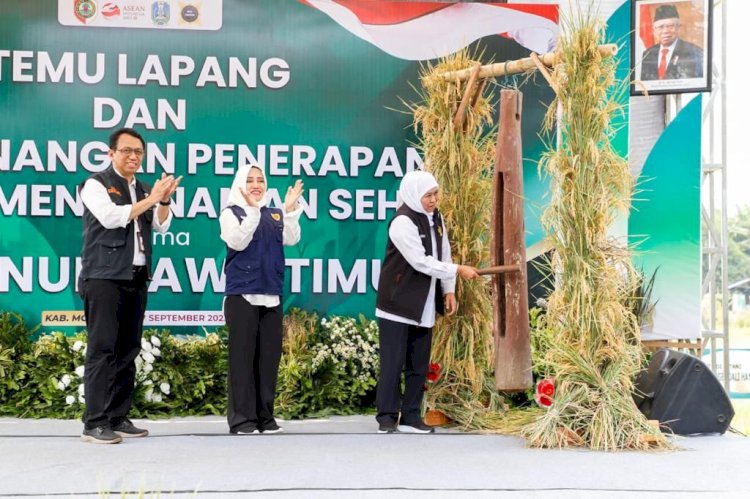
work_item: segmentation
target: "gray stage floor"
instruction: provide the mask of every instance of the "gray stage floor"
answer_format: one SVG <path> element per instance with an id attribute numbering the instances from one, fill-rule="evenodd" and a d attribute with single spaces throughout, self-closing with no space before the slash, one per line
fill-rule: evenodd
<path id="1" fill-rule="evenodd" d="M 223 417 L 185 418 L 135 422 L 150 429 L 151 437 L 127 440 L 117 445 L 96 445 L 79 442 L 81 425 L 78 421 L 0 419 L 0 498 L 17 497 L 185 497 L 318 498 L 513 498 L 624 498 L 653 499 L 698 498 L 750 498 L 750 439 L 732 435 L 681 438 L 676 441 L 684 450 L 658 453 L 569 451 L 528 449 L 520 438 L 439 430 L 433 435 L 377 434 L 373 417 L 356 416 L 314 420 L 282 422 L 286 433 L 273 435 L 230 436 Z"/>

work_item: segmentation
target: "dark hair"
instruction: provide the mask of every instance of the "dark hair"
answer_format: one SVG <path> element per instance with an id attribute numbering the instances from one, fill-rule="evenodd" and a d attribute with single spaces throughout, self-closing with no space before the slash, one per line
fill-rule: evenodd
<path id="1" fill-rule="evenodd" d="M 145 150 L 146 145 L 144 140 L 142 136 L 135 130 L 131 128 L 121 128 L 112 133 L 109 137 L 109 147 L 111 150 L 115 150 L 120 136 L 126 134 L 136 138 L 140 140 L 143 147 Z"/>

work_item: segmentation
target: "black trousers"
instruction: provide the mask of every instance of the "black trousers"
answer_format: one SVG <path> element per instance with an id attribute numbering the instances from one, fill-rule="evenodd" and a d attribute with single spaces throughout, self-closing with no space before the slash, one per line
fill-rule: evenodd
<path id="1" fill-rule="evenodd" d="M 84 425 L 88 429 L 104 425 L 115 425 L 128 415 L 132 402 L 136 369 L 134 361 L 141 349 L 142 326 L 147 302 L 147 271 L 145 267 L 134 268 L 132 280 L 87 279 L 81 281 L 80 292 L 83 299 L 88 333 L 84 380 L 85 398 Z"/>
<path id="2" fill-rule="evenodd" d="M 401 415 L 401 422 L 407 424 L 421 421 L 421 406 L 426 376 L 429 367 L 431 347 L 432 329 L 400 323 L 379 317 L 380 372 L 376 394 L 377 420 L 382 423 L 398 422 L 399 411 Z M 400 393 L 401 374 L 403 370 L 405 378 L 405 391 L 402 399 Z"/>
<path id="3" fill-rule="evenodd" d="M 228 423 L 231 432 L 242 430 L 260 428 L 274 420 L 273 411 L 279 364 L 282 351 L 282 305 L 271 308 L 251 305 L 241 296 L 227 296 L 224 303 L 225 320 L 229 330 Z"/>

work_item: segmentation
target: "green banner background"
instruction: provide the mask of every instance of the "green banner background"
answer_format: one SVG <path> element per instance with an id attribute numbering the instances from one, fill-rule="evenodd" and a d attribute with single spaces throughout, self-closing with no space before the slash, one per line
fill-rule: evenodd
<path id="1" fill-rule="evenodd" d="M 234 168 L 248 159 L 239 152 L 264 150 L 270 187 L 282 191 L 298 177 L 291 170 L 293 150 L 317 156 L 312 163 L 316 176 L 302 172 L 309 208 L 302 220 L 303 242 L 286 250 L 288 267 L 284 304 L 329 314 L 374 315 L 374 287 L 400 175 L 420 162 L 415 150 L 409 150 L 415 139 L 402 100 L 416 100 L 419 64 L 394 58 L 349 33 L 321 12 L 293 0 L 224 1 L 223 27 L 218 31 L 67 27 L 57 23 L 57 1 L 0 2 L 0 182 L 3 216 L 0 222 L 0 309 L 21 312 L 31 324 L 41 321 L 41 311 L 81 310 L 81 302 L 74 288 L 75 262 L 81 247 L 80 201 L 76 210 L 65 207 L 66 195 L 76 204 L 76 188 L 90 173 L 84 166 L 102 155 L 101 151 L 79 154 L 84 147 L 105 143 L 110 132 L 124 123 L 98 129 L 94 125 L 94 99 L 109 98 L 122 105 L 124 116 L 136 99 L 144 100 L 155 121 L 158 99 L 176 108 L 181 98 L 185 104 L 185 130 L 169 125 L 153 130 L 138 126 L 150 144 L 149 155 L 174 147 L 173 173 L 185 176 L 175 207 L 178 216 L 170 227 L 175 241 L 155 244 L 156 271 L 148 311 L 220 311 L 222 298 L 220 272 L 225 250 L 219 238 L 217 216 Z M 641 258 L 646 271 L 659 267 L 656 334 L 678 315 L 682 337 L 696 336 L 699 326 L 699 290 L 698 213 L 700 112 L 698 103 L 688 106 L 663 136 L 644 168 L 649 191 L 629 220 L 629 233 L 650 237 Z M 523 135 L 527 246 L 534 249 L 544 239 L 538 220 L 547 201 L 548 182 L 538 176 L 536 163 L 544 147 L 538 135 L 551 92 L 538 75 L 530 80 L 500 80 L 499 85 L 519 85 L 524 93 Z M 280 58 L 290 67 L 288 84 L 271 89 L 258 78 L 256 87 L 221 88 L 212 83 L 196 87 L 203 63 L 213 57 L 226 78 L 231 57 L 246 65 L 249 57 L 257 60 L 258 67 L 271 58 Z M 127 55 L 127 76 L 137 78 L 150 54 L 158 58 L 168 75 L 171 56 L 187 56 L 197 64 L 194 72 L 175 85 L 126 85 L 118 83 L 118 58 Z M 88 58 L 88 72 L 94 71 L 96 54 L 104 54 L 104 77 L 96 84 L 82 83 L 75 73 L 72 83 L 35 81 L 42 52 L 57 66 L 64 54 L 73 54 L 76 71 L 79 56 Z M 619 78 L 627 80 L 630 6 L 625 1 L 609 20 L 607 38 L 620 44 Z M 505 37 L 491 36 L 472 46 L 483 48 L 486 60 L 499 61 L 528 56 L 528 51 Z M 362 216 L 335 217 L 330 197 L 338 192 L 352 196 L 346 203 L 354 208 L 356 196 L 363 197 Z M 71 172 L 61 162 L 47 159 L 56 146 L 79 150 Z M 190 171 L 190 146 L 212 150 L 213 158 Z M 616 148 L 626 155 L 628 131 L 627 107 L 615 140 Z M 373 159 L 352 176 L 350 156 L 372 151 Z M 144 179 L 151 183 L 163 169 L 153 156 L 145 161 Z M 274 145 L 289 162 L 274 170 L 269 158 Z M 340 166 L 348 174 L 317 175 L 325 163 Z M 15 81 L 14 72 L 31 76 L 32 82 Z M 14 65 L 14 54 L 20 54 L 29 68 Z M 379 163 L 387 172 L 376 177 Z M 670 337 L 675 327 L 664 329 Z"/>
<path id="2" fill-rule="evenodd" d="M 411 101 L 417 98 L 411 85 L 418 85 L 418 63 L 396 59 L 350 34 L 323 14 L 300 3 L 289 1 L 224 2 L 223 27 L 217 32 L 60 26 L 56 17 L 57 1 L 45 0 L 34 2 L 3 2 L 0 6 L 0 49 L 8 54 L 0 62 L 0 107 L 3 116 L 0 133 L 0 171 L 4 215 L 0 224 L 0 309 L 19 311 L 32 323 L 40 321 L 40 311 L 81 310 L 81 302 L 74 289 L 75 259 L 81 251 L 81 222 L 74 210 L 65 209 L 55 217 L 55 206 L 90 174 L 81 163 L 102 154 L 99 150 L 77 159 L 75 171 L 69 173 L 59 161 L 47 161 L 51 141 L 67 150 L 70 141 L 79 149 L 97 141 L 105 143 L 110 132 L 125 123 L 99 130 L 94 127 L 94 99 L 107 97 L 121 103 L 125 117 L 135 99 L 144 99 L 155 121 L 158 98 L 177 108 L 178 99 L 185 99 L 185 130 L 170 125 L 153 131 L 137 125 L 149 144 L 149 155 L 174 145 L 174 173 L 184 177 L 175 208 L 179 215 L 170 226 L 175 244 L 155 243 L 155 258 L 158 262 L 148 310 L 221 310 L 222 294 L 210 279 L 203 279 L 205 286 L 190 285 L 211 270 L 216 278 L 226 251 L 219 238 L 217 217 L 223 189 L 231 184 L 231 174 L 223 174 L 216 160 L 216 148 L 227 145 L 225 170 L 233 171 L 242 160 L 237 151 L 242 144 L 254 153 L 264 146 L 270 187 L 283 191 L 296 179 L 288 163 L 289 174 L 274 174 L 268 159 L 271 145 L 285 147 L 291 164 L 293 145 L 317 155 L 312 167 L 319 171 L 327 153 L 341 153 L 341 163 L 350 174 L 350 155 L 365 147 L 373 152 L 372 164 L 360 168 L 359 176 L 301 174 L 309 196 L 317 192 L 317 217 L 310 210 L 302 221 L 303 238 L 299 246 L 287 248 L 288 270 L 284 303 L 325 313 L 373 315 L 374 285 L 385 242 L 386 224 L 394 208 L 378 212 L 378 193 L 393 204 L 400 175 L 420 162 L 417 155 L 407 150 L 415 140 L 409 125 L 401 99 Z M 521 86 L 525 94 L 524 131 L 529 245 L 542 239 L 538 218 L 547 184 L 538 178 L 535 164 L 543 146 L 537 134 L 550 92 L 541 78 Z M 259 66 L 270 58 L 282 58 L 290 68 L 289 84 L 277 89 L 266 88 L 259 79 L 257 88 L 195 87 L 202 63 L 213 56 L 227 76 L 228 58 L 256 58 Z M 105 75 L 100 83 L 25 82 L 13 81 L 13 53 L 28 50 L 31 69 L 21 71 L 35 76 L 42 51 L 57 65 L 64 53 L 86 54 L 89 72 L 94 73 L 96 53 L 105 55 Z M 155 82 L 140 86 L 118 84 L 118 57 L 127 54 L 127 77 L 138 77 L 149 54 L 158 56 L 169 78 L 170 55 L 188 56 L 197 64 L 193 74 L 183 78 L 178 86 L 161 86 Z M 329 195 L 340 188 L 351 195 L 351 207 L 358 193 L 365 198 L 364 217 L 333 218 Z M 509 39 L 494 36 L 479 42 L 488 59 L 501 60 L 526 56 L 528 51 Z M 191 172 L 188 168 L 190 144 L 202 144 L 214 151 L 214 159 Z M 157 162 L 145 160 L 143 178 L 150 183 L 163 171 Z M 354 266 L 358 272 L 349 292 L 342 289 Z M 374 177 L 379 162 L 390 166 L 382 176 Z M 299 290 L 292 289 L 291 277 L 299 270 Z M 42 202 L 31 217 L 34 198 Z M 14 202 L 24 192 L 28 202 Z M 40 214 L 40 209 L 52 210 L 50 215 Z"/>

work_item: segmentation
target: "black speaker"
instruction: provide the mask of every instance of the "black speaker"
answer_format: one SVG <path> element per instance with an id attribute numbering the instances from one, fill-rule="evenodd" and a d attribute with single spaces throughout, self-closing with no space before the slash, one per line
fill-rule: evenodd
<path id="1" fill-rule="evenodd" d="M 634 397 L 636 404 L 641 411 L 649 420 L 658 420 L 663 430 L 681 435 L 705 433 L 717 433 L 722 434 L 727 430 L 734 415 L 734 411 L 729 398 L 721 383 L 702 361 L 689 355 L 666 349 L 659 349 L 654 353 L 647 369 L 641 372 L 636 379 Z"/>

